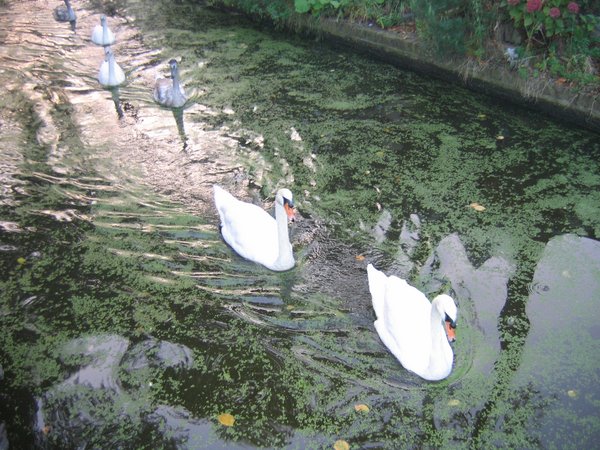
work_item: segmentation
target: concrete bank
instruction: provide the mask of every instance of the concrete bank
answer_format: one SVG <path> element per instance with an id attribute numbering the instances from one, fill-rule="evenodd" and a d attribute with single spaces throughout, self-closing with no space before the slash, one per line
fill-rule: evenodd
<path id="1" fill-rule="evenodd" d="M 458 59 L 443 61 L 434 58 L 421 48 L 416 41 L 407 39 L 397 33 L 362 24 L 350 23 L 326 19 L 308 21 L 302 26 L 306 32 L 317 33 L 338 44 L 356 49 L 383 59 L 402 68 L 414 71 L 464 85 L 476 91 L 500 98 L 549 115 L 559 120 L 567 121 L 576 125 L 600 132 L 600 95 L 578 94 L 575 90 L 551 80 L 538 79 L 526 80 L 522 78 L 506 64 L 482 66 L 465 59 Z"/>

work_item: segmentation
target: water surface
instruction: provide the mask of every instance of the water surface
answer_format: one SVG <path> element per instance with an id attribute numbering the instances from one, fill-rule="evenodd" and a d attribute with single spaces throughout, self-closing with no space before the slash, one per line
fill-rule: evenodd
<path id="1" fill-rule="evenodd" d="M 233 448 L 330 448 L 340 438 L 355 448 L 475 447 L 592 447 L 598 436 L 598 331 L 600 198 L 599 135 L 561 125 L 542 116 L 333 47 L 255 27 L 239 15 L 215 11 L 193 2 L 124 2 L 78 2 L 76 31 L 52 19 L 52 6 L 44 1 L 14 2 L 1 10 L 0 80 L 7 91 L 0 101 L 2 172 L 0 235 L 1 292 L 0 393 L 0 440 L 18 448 L 38 447 Z M 407 278 L 429 295 L 443 291 L 456 297 L 460 316 L 453 374 L 445 381 L 430 384 L 403 369 L 380 342 L 374 329 L 365 269 L 367 263 Z M 277 186 L 293 189 L 301 219 L 291 230 L 298 267 L 280 275 L 239 259 L 221 240 L 210 191 L 216 181 L 246 199 L 269 206 Z M 119 39 L 113 50 L 129 80 L 116 91 L 102 90 L 95 78 L 103 53 L 88 37 L 104 11 Z M 151 94 L 156 74 L 165 76 L 172 57 L 177 57 L 190 102 L 178 113 L 153 104 Z M 218 421 L 226 412 L 236 419 L 230 428 Z"/>

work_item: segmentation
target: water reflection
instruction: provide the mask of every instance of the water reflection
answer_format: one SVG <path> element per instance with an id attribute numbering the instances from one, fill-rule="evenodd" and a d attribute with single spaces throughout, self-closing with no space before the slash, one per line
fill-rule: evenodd
<path id="1" fill-rule="evenodd" d="M 570 234 L 553 238 L 547 244 L 535 271 L 532 284 L 545 287 L 532 291 L 527 306 L 527 314 L 531 324 L 522 363 L 517 376 L 513 383 L 513 389 L 521 389 L 544 404 L 540 427 L 535 434 L 541 445 L 545 447 L 552 445 L 582 448 L 589 447 L 598 436 L 597 412 L 600 363 L 595 356 L 600 352 L 598 319 L 600 315 L 600 304 L 597 299 L 600 288 L 600 242 Z"/>
<path id="2" fill-rule="evenodd" d="M 182 151 L 185 152 L 187 148 L 188 143 L 188 139 L 185 130 L 183 117 L 184 109 L 182 108 L 172 108 L 172 112 L 175 122 L 177 126 L 178 133 L 181 139 L 182 143 Z"/>
<path id="3" fill-rule="evenodd" d="M 113 335 L 103 335 L 75 339 L 66 343 L 59 351 L 59 357 L 63 364 L 73 365 L 73 361 L 86 361 L 70 377 L 49 389 L 40 397 L 36 399 L 37 414 L 34 426 L 36 431 L 36 443 L 40 448 L 53 447 L 121 446 L 124 439 L 143 440 L 137 434 L 150 425 L 158 425 L 166 407 L 160 405 L 153 413 L 148 392 L 152 387 L 157 372 L 169 369 L 179 371 L 191 368 L 193 363 L 192 351 L 184 346 L 150 338 L 133 345 L 124 337 Z M 111 430 L 124 429 L 123 423 L 134 429 L 123 437 Z"/>
<path id="4" fill-rule="evenodd" d="M 117 85 L 116 87 L 110 88 L 111 94 L 112 99 L 115 107 L 115 110 L 119 119 L 123 119 L 124 115 L 119 93 L 119 88 Z"/>
<path id="5" fill-rule="evenodd" d="M 48 18 L 48 6 L 39 2 L 18 2 L 0 13 L 4 40 L 0 78 L 7 91 L 1 102 L 0 304 L 1 408 L 9 442 L 16 448 L 47 444 L 63 447 L 98 446 L 234 447 L 239 446 L 328 448 L 339 438 L 367 447 L 505 446 L 519 448 L 565 442 L 550 431 L 565 410 L 569 416 L 561 430 L 586 448 L 598 428 L 587 419 L 597 412 L 595 346 L 595 305 L 582 306 L 597 296 L 595 240 L 555 236 L 566 231 L 594 237 L 598 229 L 597 137 L 515 111 L 500 109 L 486 99 L 318 44 L 307 44 L 251 28 L 241 17 L 198 7 L 196 2 L 119 2 L 122 14 L 111 21 L 131 81 L 108 97 L 95 80 L 99 49 L 81 38 L 97 24 L 97 12 L 82 8 L 76 36 Z M 381 344 L 374 330 L 365 270 L 368 261 L 408 278 L 429 294 L 449 285 L 459 302 L 460 320 L 454 373 L 445 382 L 428 384 L 406 372 Z M 220 239 L 211 191 L 213 183 L 225 184 L 241 197 L 263 203 L 281 183 L 297 185 L 300 220 L 292 232 L 298 267 L 286 274 L 273 274 L 236 256 Z M 155 69 L 165 54 L 186 58 L 186 86 L 200 93 L 183 111 L 160 108 L 151 100 Z M 541 304 L 579 297 L 573 311 L 554 308 L 569 319 L 557 325 Z M 216 418 L 224 411 L 236 417 L 235 427 L 223 427 Z M 581 253 L 585 262 L 562 266 Z M 497 143 L 498 130 L 506 128 L 505 140 Z"/>

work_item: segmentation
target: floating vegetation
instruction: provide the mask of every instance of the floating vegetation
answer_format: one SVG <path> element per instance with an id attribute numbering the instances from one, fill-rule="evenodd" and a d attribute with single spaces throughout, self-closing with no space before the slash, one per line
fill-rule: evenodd
<path id="1" fill-rule="evenodd" d="M 125 117 L 114 115 L 113 97 L 88 86 L 87 60 L 73 34 L 53 31 L 59 50 L 44 60 L 28 27 L 26 40 L 6 39 L 6 45 L 37 65 L 23 70 L 3 52 L 5 94 L 0 100 L 3 167 L 0 213 L 0 408 L 10 445 L 30 449 L 36 441 L 55 448 L 85 447 L 196 448 L 249 446 L 279 448 L 383 447 L 387 448 L 494 447 L 526 448 L 562 446 L 592 447 L 598 431 L 598 366 L 589 356 L 600 352 L 587 318 L 597 317 L 593 299 L 598 298 L 596 245 L 600 230 L 600 145 L 596 135 L 498 104 L 458 87 L 422 77 L 330 46 L 253 28 L 242 16 L 220 13 L 192 2 L 129 0 L 123 7 L 120 31 L 136 37 L 125 40 L 121 60 L 140 76 L 122 89 Z M 441 383 L 425 383 L 408 374 L 386 350 L 375 333 L 365 271 L 366 263 L 376 261 L 430 293 L 455 291 L 461 319 L 453 374 Z M 278 184 L 293 183 L 302 220 L 291 229 L 299 265 L 292 271 L 275 275 L 236 256 L 222 241 L 211 202 L 202 189 L 220 180 L 269 202 Z M 186 86 L 201 92 L 176 124 L 169 111 L 152 110 L 146 68 L 175 56 L 184 60 Z M 22 7 L 18 1 L 0 21 L 7 31 L 22 25 L 12 15 Z M 542 305 L 553 301 L 562 325 Z M 28 12 L 37 21 L 47 20 L 44 10 Z"/>

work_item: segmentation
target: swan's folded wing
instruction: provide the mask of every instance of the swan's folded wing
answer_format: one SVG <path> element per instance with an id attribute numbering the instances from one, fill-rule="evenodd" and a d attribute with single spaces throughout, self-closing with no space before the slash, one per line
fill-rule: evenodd
<path id="1" fill-rule="evenodd" d="M 385 297 L 386 299 L 383 320 L 383 325 L 393 339 L 394 348 L 388 347 L 406 369 L 419 373 L 426 369 L 429 364 L 431 348 L 431 306 L 425 295 L 417 289 L 411 286 L 404 280 L 391 276 L 388 280 Z"/>
<path id="2" fill-rule="evenodd" d="M 247 259 L 261 263 L 261 264 L 274 262 L 277 258 L 278 254 L 277 228 L 275 219 L 259 207 L 254 205 L 244 203 L 236 210 L 236 214 L 227 214 L 222 221 L 222 233 L 225 240 L 238 254 Z"/>
<path id="3" fill-rule="evenodd" d="M 275 219 L 258 206 L 238 200 L 229 193 L 218 186 L 214 186 L 214 193 L 215 203 L 221 219 L 221 230 L 224 240 L 242 257 L 262 264 L 275 262 L 278 255 L 277 227 Z"/>

